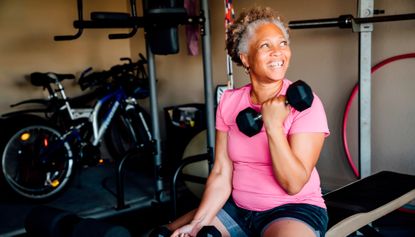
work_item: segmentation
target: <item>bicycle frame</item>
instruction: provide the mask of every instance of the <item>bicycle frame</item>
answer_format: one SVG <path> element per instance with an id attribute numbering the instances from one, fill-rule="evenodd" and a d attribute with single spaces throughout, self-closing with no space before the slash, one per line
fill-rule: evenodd
<path id="1" fill-rule="evenodd" d="M 71 108 L 70 103 L 66 102 L 64 107 L 61 108 L 67 110 L 72 121 L 82 118 L 88 118 L 88 123 L 92 125 L 92 135 L 93 133 L 92 141 L 88 141 L 94 146 L 97 146 L 113 118 L 120 105 L 122 100 L 126 98 L 126 94 L 122 88 L 120 88 L 98 100 L 93 108 Z M 111 100 L 115 101 L 111 109 L 104 115 L 101 125 L 99 122 L 99 114 L 102 108 L 102 105 Z M 75 130 L 71 128 L 68 133 L 63 136 L 66 137 Z M 82 124 L 74 129 L 79 131 L 79 129 L 86 124 Z"/>
<path id="2" fill-rule="evenodd" d="M 119 89 L 99 100 L 97 102 L 94 108 L 92 115 L 92 120 L 93 136 L 92 145 L 95 146 L 98 144 L 109 125 L 111 121 L 121 102 L 120 101 L 126 97 L 125 93 L 122 88 L 119 88 Z M 104 117 L 103 121 L 100 126 L 99 123 L 98 118 L 98 114 L 103 104 L 109 100 L 115 97 L 114 103 L 112 107 L 108 112 L 108 115 Z"/>
<path id="3" fill-rule="evenodd" d="M 118 88 L 102 98 L 97 100 L 93 108 L 72 108 L 71 104 L 67 96 L 63 85 L 52 72 L 48 75 L 55 80 L 55 90 L 50 87 L 47 88 L 50 94 L 49 99 L 52 99 L 64 101 L 64 105 L 58 109 L 62 111 L 66 110 L 71 121 L 75 121 L 83 118 L 88 119 L 88 124 L 91 124 L 93 137 L 88 142 L 94 146 L 97 146 L 100 142 L 104 134 L 118 109 L 123 100 L 127 103 L 127 111 L 129 106 L 137 105 L 136 99 L 132 97 L 128 97 L 122 86 L 119 86 Z M 74 130 L 80 131 L 78 130 L 86 124 L 83 123 L 70 129 L 63 135 L 64 142 L 71 139 L 75 136 L 78 141 L 82 140 L 79 133 L 80 132 L 74 133 Z M 101 125 L 99 122 L 99 114 L 102 109 L 102 105 L 111 100 L 114 102 L 110 110 L 103 116 Z M 138 114 L 146 131 L 149 140 L 152 140 L 152 136 L 148 127 L 142 114 Z"/>
<path id="4" fill-rule="evenodd" d="M 113 66 L 110 70 L 90 74 L 80 78 L 79 84 L 82 90 L 91 89 L 87 97 L 75 97 L 76 100 L 66 97 L 63 79 L 74 79 L 75 75 L 67 74 L 35 72 L 31 74 L 31 84 L 42 87 L 50 93 L 46 99 L 31 99 L 19 102 L 11 107 L 27 104 L 38 104 L 43 107 L 16 111 L 4 115 L 12 126 L 8 132 L 9 139 L 5 141 L 5 147 L 2 158 L 2 170 L 12 191 L 24 197 L 31 199 L 45 200 L 58 194 L 68 182 L 77 164 L 84 166 L 98 165 L 102 162 L 100 144 L 104 141 L 109 153 L 114 160 L 121 158 L 131 150 L 140 149 L 142 155 L 153 154 L 153 140 L 148 126 L 146 114 L 136 101 L 141 98 L 146 98 L 146 93 L 142 79 L 146 79 L 145 71 L 140 70 L 141 62 Z M 37 180 L 30 183 L 25 179 L 32 176 L 32 169 Z M 20 174 L 19 165 L 24 165 Z M 38 113 L 44 113 L 45 116 L 39 116 Z M 15 162 L 17 156 L 20 163 Z M 95 101 L 91 108 L 91 101 Z"/>

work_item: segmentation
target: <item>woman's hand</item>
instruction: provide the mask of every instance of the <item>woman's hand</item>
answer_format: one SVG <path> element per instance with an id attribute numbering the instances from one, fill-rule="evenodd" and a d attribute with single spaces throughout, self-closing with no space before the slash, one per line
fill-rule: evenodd
<path id="1" fill-rule="evenodd" d="M 201 228 L 199 224 L 199 222 L 190 222 L 192 223 L 183 226 L 177 229 L 172 233 L 171 237 L 195 237 Z"/>
<path id="2" fill-rule="evenodd" d="M 261 115 L 262 113 L 262 118 L 266 130 L 273 128 L 277 126 L 282 127 L 284 122 L 288 115 L 290 110 L 290 106 L 286 104 L 286 97 L 281 95 L 277 97 L 274 97 L 266 101 L 262 104 Z"/>

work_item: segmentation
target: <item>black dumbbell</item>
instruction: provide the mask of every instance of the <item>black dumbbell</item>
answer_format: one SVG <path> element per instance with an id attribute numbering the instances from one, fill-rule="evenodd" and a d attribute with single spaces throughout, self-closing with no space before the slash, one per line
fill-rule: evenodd
<path id="1" fill-rule="evenodd" d="M 197 237 L 220 237 L 222 236 L 219 230 L 214 226 L 203 226 L 201 230 L 198 232 Z"/>
<path id="2" fill-rule="evenodd" d="M 149 237 L 167 237 L 171 236 L 172 232 L 173 231 L 171 231 L 165 226 L 159 226 L 157 227 L 150 232 Z"/>
<path id="3" fill-rule="evenodd" d="M 221 237 L 221 234 L 217 228 L 213 226 L 203 226 L 201 230 L 198 232 L 197 237 Z M 167 227 L 163 226 L 158 226 L 160 227 L 156 227 L 149 235 L 149 237 L 167 237 L 171 235 L 172 233 Z"/>
<path id="4" fill-rule="evenodd" d="M 24 226 L 27 234 L 29 236 L 56 237 L 70 237 L 74 226 L 82 219 L 72 212 L 48 206 L 40 205 L 32 208 L 26 216 Z"/>
<path id="5" fill-rule="evenodd" d="M 313 101 L 314 97 L 310 86 L 303 81 L 299 80 L 290 85 L 286 93 L 286 104 L 288 104 L 298 111 L 302 111 L 310 107 Z M 250 107 L 240 111 L 236 119 L 237 126 L 241 132 L 250 137 L 251 137 L 259 133 L 263 126 L 262 115 Z"/>
<path id="6" fill-rule="evenodd" d="M 129 237 L 131 236 L 129 232 L 125 227 L 105 222 L 101 220 L 80 218 L 79 216 L 72 212 L 48 206 L 40 205 L 31 209 L 25 219 L 24 227 L 28 236 L 37 237 L 96 237 L 108 237 L 112 236 L 123 237 Z"/>
<path id="7" fill-rule="evenodd" d="M 90 218 L 86 218 L 81 220 L 78 224 L 75 225 L 71 237 L 131 237 L 130 232 L 123 226 L 106 222 L 102 220 L 94 219 Z"/>

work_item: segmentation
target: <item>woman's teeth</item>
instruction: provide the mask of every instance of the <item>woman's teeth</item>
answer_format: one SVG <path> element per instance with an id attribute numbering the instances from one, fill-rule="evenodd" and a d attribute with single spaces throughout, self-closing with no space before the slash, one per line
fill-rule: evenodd
<path id="1" fill-rule="evenodd" d="M 277 61 L 279 62 L 274 62 L 269 65 L 272 67 L 281 67 L 285 64 L 284 63 L 283 61 Z"/>

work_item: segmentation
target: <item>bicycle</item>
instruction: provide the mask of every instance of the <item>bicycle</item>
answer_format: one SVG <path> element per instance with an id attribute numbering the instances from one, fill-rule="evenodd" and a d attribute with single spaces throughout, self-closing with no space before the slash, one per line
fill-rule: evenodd
<path id="1" fill-rule="evenodd" d="M 48 200 L 57 196 L 65 189 L 73 176 L 77 164 L 93 165 L 98 163 L 100 153 L 99 146 L 104 135 L 108 131 L 107 136 L 111 138 L 115 136 L 121 137 L 125 140 L 110 139 L 114 148 L 118 148 L 112 154 L 124 153 L 134 147 L 144 154 L 153 154 L 153 141 L 144 110 L 138 105 L 136 97 L 140 98 L 144 95 L 135 71 L 144 63 L 140 61 L 136 63 L 131 63 L 113 66 L 110 70 L 91 74 L 80 81 L 82 89 L 94 87 L 104 88 L 105 93 L 98 99 L 93 107 L 77 108 L 72 107 L 71 101 L 67 99 L 64 88 L 60 82 L 68 78 L 67 74 L 47 73 L 36 73 L 38 83 L 44 85 L 54 83 L 59 88 L 48 92 L 55 97 L 53 104 L 61 105 L 56 109 L 43 109 L 52 115 L 46 119 L 36 115 L 22 113 L 18 116 L 10 116 L 18 118 L 14 122 L 21 122 L 20 127 L 11 126 L 7 132 L 2 147 L 2 154 L 1 158 L 2 174 L 8 186 L 16 195 L 33 200 Z M 120 146 L 121 142 L 126 142 L 124 146 Z M 128 132 L 121 135 L 120 132 Z"/>

